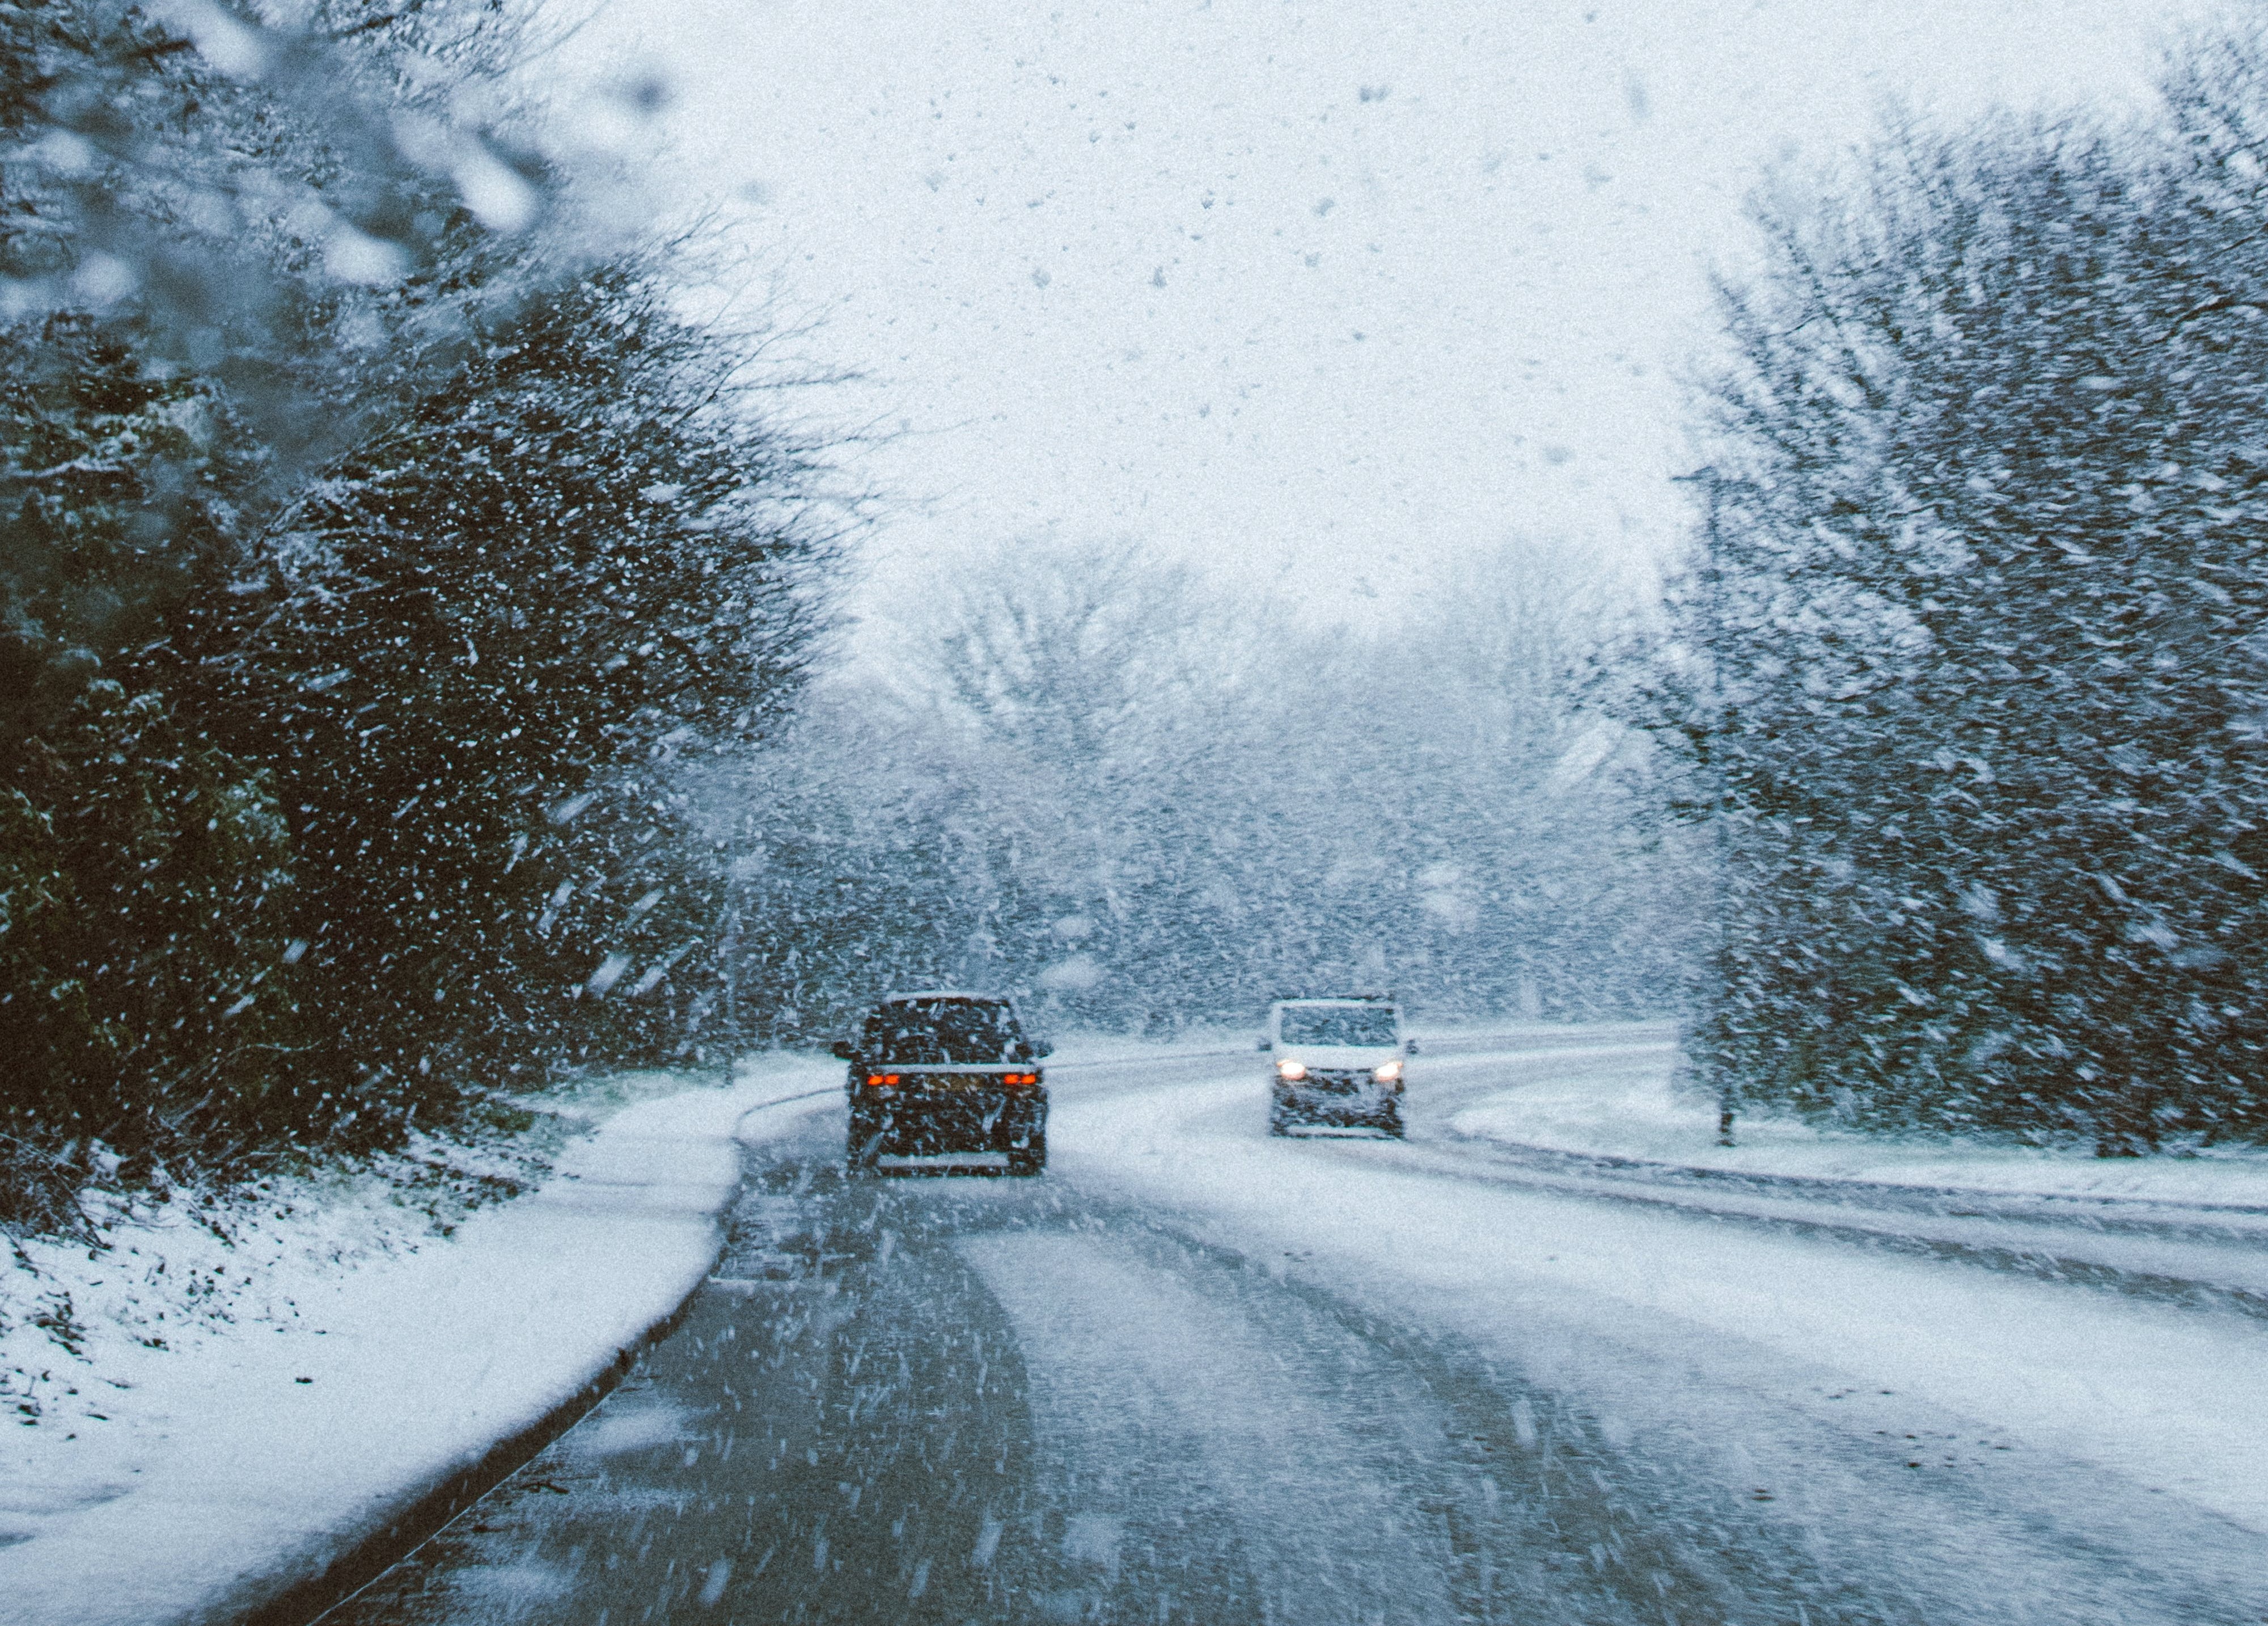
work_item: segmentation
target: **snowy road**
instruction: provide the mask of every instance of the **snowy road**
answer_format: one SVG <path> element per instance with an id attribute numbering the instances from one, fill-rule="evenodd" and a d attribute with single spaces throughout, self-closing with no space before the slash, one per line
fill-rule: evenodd
<path id="1" fill-rule="evenodd" d="M 1430 1056 L 1414 1075 L 1411 1141 L 1265 1136 L 1254 1060 L 1211 1057 L 1056 1071 L 1055 1166 L 1042 1183 L 979 1178 L 841 1179 L 839 1104 L 795 1103 L 750 1120 L 749 1180 L 718 1277 L 636 1378 L 467 1517 L 330 1619 L 342 1622 L 939 1621 L 2256 1622 L 2268 1618 L 2268 1349 L 2258 1215 L 1688 1176 L 1508 1149 L 1454 1133 L 1458 1110 L 1527 1080 L 1663 1064 L 1658 1038 L 1607 1032 L 1587 1043 Z"/>

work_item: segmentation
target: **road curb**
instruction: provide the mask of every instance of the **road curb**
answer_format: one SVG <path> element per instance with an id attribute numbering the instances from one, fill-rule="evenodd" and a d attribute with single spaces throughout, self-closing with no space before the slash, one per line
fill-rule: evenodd
<path id="1" fill-rule="evenodd" d="M 677 1331 L 708 1281 L 728 1241 L 723 1221 L 739 1195 L 739 1186 L 716 1212 L 717 1245 L 705 1267 L 674 1307 L 622 1344 L 595 1374 L 541 1416 L 492 1442 L 474 1459 L 397 1500 L 359 1534 L 345 1534 L 335 1549 L 239 1585 L 226 1600 L 190 1618 L 239 1626 L 313 1626 L 437 1534 L 587 1415 L 629 1376 L 646 1352 Z M 733 1138 L 747 1118 L 758 1112 L 836 1092 L 831 1088 L 753 1104 L 733 1120 Z"/>
<path id="2" fill-rule="evenodd" d="M 438 1534 L 591 1411 L 628 1376 L 646 1351 L 673 1334 L 682 1322 L 710 1272 L 706 1271 L 673 1310 L 621 1348 L 600 1371 L 543 1416 L 494 1442 L 475 1459 L 398 1503 L 377 1525 L 292 1579 L 272 1576 L 245 1589 L 205 1618 L 247 1626 L 313 1626 Z M 721 1234 L 716 1258 L 724 1252 Z"/>

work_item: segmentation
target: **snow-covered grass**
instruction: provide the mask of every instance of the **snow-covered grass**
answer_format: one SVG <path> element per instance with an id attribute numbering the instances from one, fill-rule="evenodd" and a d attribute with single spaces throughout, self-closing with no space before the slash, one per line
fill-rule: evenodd
<path id="1" fill-rule="evenodd" d="M 15 1423 L 0 1438 L 0 1615 L 52 1624 L 174 1621 L 319 1570 L 327 1555 L 509 1435 L 538 1423 L 674 1311 L 714 1260 L 719 1213 L 739 1186 L 735 1126 L 750 1110 L 834 1082 L 835 1063 L 779 1057 L 742 1065 L 732 1082 L 652 1073 L 596 1082 L 557 1102 L 526 1139 L 448 1180 L 408 1180 L 394 1164 L 166 1201 L 97 1205 L 101 1247 L 27 1241 L 0 1281 L 0 1382 Z M 471 1207 L 473 1186 L 499 1194 L 507 1179 L 535 1186 L 527 1195 Z"/>
<path id="2" fill-rule="evenodd" d="M 167 1186 L 140 1193 L 89 1189 L 78 1199 L 89 1239 L 29 1237 L 15 1243 L 0 1275 L 0 1400 L 10 1423 L 65 1439 L 129 1415 L 136 1372 L 221 1340 L 302 1321 L 298 1298 L 313 1284 L 375 1262 L 402 1259 L 447 1236 L 485 1201 L 512 1197 L 548 1173 L 547 1135 L 537 1132 L 517 1142 L 476 1149 L 423 1141 L 407 1151 L 313 1174 L 283 1174 L 218 1189 Z M 0 1505 L 0 1543 L 14 1537 L 13 1498 Z"/>
<path id="3" fill-rule="evenodd" d="M 1718 1145 L 1716 1106 L 1672 1088 L 1673 1048 L 1666 1042 L 1653 1050 L 1641 1046 L 1604 1061 L 1594 1052 L 1571 1049 L 1557 1069 L 1541 1054 L 1521 1069 L 1526 1081 L 1456 1112 L 1450 1126 L 1459 1133 L 1511 1143 L 1717 1170 L 1980 1190 L 2248 1205 L 2268 1204 L 2268 1149 L 2240 1147 L 2204 1148 L 2146 1158 L 2098 1159 L 2083 1147 L 2050 1148 L 1937 1135 L 1862 1134 L 1822 1128 L 1785 1118 L 1744 1114 L 1737 1120 L 1733 1147 Z M 1539 1036 L 1525 1041 L 1531 1049 L 1547 1043 Z"/>

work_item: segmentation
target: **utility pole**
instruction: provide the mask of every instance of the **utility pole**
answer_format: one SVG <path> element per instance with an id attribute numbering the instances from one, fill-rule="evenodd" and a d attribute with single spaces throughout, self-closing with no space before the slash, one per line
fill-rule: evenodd
<path id="1" fill-rule="evenodd" d="M 1701 595 L 1700 617 L 1706 641 L 1697 683 L 1696 729 L 1705 736 L 1697 766 L 1707 782 L 1712 862 L 1711 964 L 1722 965 L 1726 910 L 1725 879 L 1728 861 L 1723 846 L 1729 817 L 1729 790 L 1712 744 L 1729 732 L 1717 669 L 1724 635 L 1720 552 L 1721 496 L 1727 479 L 1716 465 L 1711 464 L 1673 479 L 1701 487 L 1703 500 Z M 1720 1061 L 1713 1067 L 1719 1109 L 1717 1142 L 1723 1147 L 1733 1146 L 1740 1099 L 1738 1082 Z"/>

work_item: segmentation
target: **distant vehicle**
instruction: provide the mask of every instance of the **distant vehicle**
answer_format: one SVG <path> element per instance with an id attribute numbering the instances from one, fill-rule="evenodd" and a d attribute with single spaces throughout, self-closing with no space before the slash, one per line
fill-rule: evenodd
<path id="1" fill-rule="evenodd" d="M 1402 1137 L 1404 1058 L 1418 1053 L 1418 1045 L 1403 1036 L 1399 1009 L 1390 999 L 1355 996 L 1286 1000 L 1271 1004 L 1258 1049 L 1272 1053 L 1269 1133 L 1281 1135 L 1295 1124 L 1367 1125 Z"/>
<path id="2" fill-rule="evenodd" d="M 1005 998 L 946 990 L 890 994 L 866 1016 L 857 1038 L 836 1042 L 832 1053 L 850 1063 L 846 1083 L 850 1111 L 846 1162 L 852 1171 L 872 1171 L 883 1155 L 927 1155 L 954 1151 L 997 1151 L 1005 1156 L 1010 1174 L 1037 1175 L 1045 1165 L 1048 1098 L 1039 1061 L 1051 1047 L 1027 1037 L 1012 1002 Z"/>

